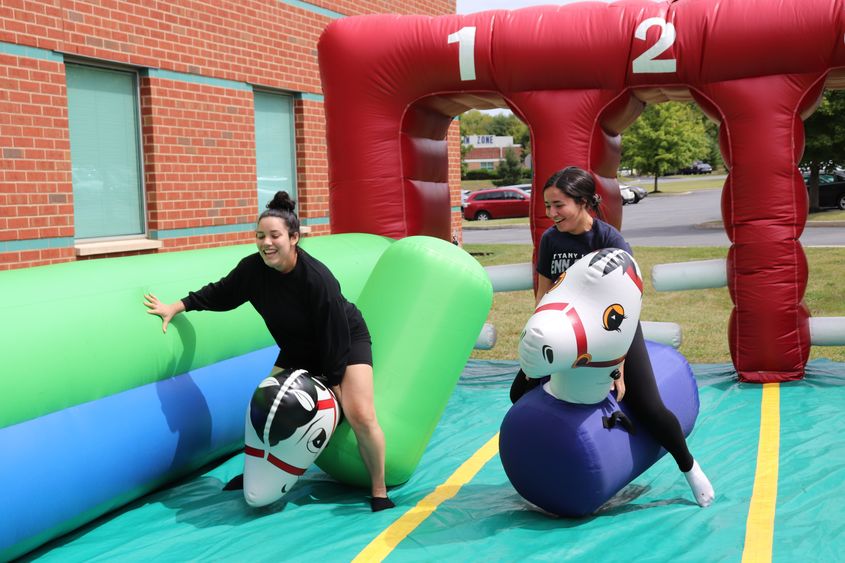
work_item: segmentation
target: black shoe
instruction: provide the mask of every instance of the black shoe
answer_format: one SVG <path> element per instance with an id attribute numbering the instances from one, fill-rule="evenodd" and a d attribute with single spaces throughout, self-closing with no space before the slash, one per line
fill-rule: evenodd
<path id="1" fill-rule="evenodd" d="M 372 512 L 377 512 L 395 507 L 395 504 L 387 497 L 372 497 L 370 500 Z"/>
<path id="2" fill-rule="evenodd" d="M 235 477 L 228 482 L 223 488 L 224 491 L 237 490 L 243 490 L 243 480 L 244 476 L 242 474 Z"/>
<path id="3" fill-rule="evenodd" d="M 510 391 L 510 399 L 513 404 L 526 393 L 531 390 L 540 385 L 545 381 L 545 378 L 528 378 L 520 368 L 512 384 Z"/>

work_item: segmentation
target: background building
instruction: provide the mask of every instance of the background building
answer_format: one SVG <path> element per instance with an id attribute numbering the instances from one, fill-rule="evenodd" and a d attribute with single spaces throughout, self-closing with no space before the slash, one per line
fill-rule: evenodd
<path id="1" fill-rule="evenodd" d="M 201 2 L 197 0 L 88 2 L 58 3 L 48 0 L 4 2 L 0 14 L 0 270 L 88 258 L 189 249 L 249 242 L 258 212 L 277 189 L 287 190 L 297 201 L 302 224 L 313 234 L 330 234 L 325 129 L 316 45 L 323 28 L 336 18 L 373 13 L 442 15 L 455 12 L 455 0 L 389 0 L 333 1 L 269 0 Z M 459 158 L 450 161 L 453 207 L 459 206 Z M 457 155 L 459 135 L 457 121 L 449 135 Z"/>
<path id="2" fill-rule="evenodd" d="M 514 144 L 512 136 L 478 135 L 467 135 L 462 138 L 462 144 L 472 147 L 464 158 L 468 170 L 486 169 L 492 172 L 496 169 L 499 163 L 505 159 L 505 151 L 510 148 L 519 159 L 522 155 L 522 145 Z"/>

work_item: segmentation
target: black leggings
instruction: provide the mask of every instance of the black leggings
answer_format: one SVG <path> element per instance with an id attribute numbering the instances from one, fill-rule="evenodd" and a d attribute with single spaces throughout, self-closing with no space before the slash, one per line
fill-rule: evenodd
<path id="1" fill-rule="evenodd" d="M 626 390 L 623 400 L 639 423 L 672 455 L 681 471 L 689 471 L 693 465 L 693 458 L 688 449 L 684 435 L 678 419 L 664 404 L 659 394 L 640 325 L 639 324 L 624 364 L 624 377 Z M 511 399 L 513 403 L 526 392 L 544 381 L 539 379 L 528 380 L 520 369 L 511 388 Z"/>

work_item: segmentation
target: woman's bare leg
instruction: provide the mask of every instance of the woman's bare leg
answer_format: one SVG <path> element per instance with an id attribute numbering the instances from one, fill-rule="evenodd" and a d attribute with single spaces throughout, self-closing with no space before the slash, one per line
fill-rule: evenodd
<path id="1" fill-rule="evenodd" d="M 348 365 L 340 387 L 340 400 L 344 413 L 354 432 L 358 442 L 359 451 L 371 478 L 371 493 L 373 498 L 387 498 L 387 491 L 385 483 L 385 438 L 377 419 L 374 405 L 373 368 L 366 364 Z"/>

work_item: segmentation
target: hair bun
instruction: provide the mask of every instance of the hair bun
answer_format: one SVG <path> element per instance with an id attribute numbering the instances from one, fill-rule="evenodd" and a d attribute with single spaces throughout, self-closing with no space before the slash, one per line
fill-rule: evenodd
<path id="1" fill-rule="evenodd" d="M 598 207 L 602 202 L 602 197 L 598 194 L 593 194 L 592 199 L 593 205 L 594 207 Z"/>
<path id="2" fill-rule="evenodd" d="M 267 209 L 273 209 L 293 213 L 296 205 L 295 201 L 291 199 L 289 194 L 284 191 L 277 191 L 273 198 L 266 206 Z"/>

